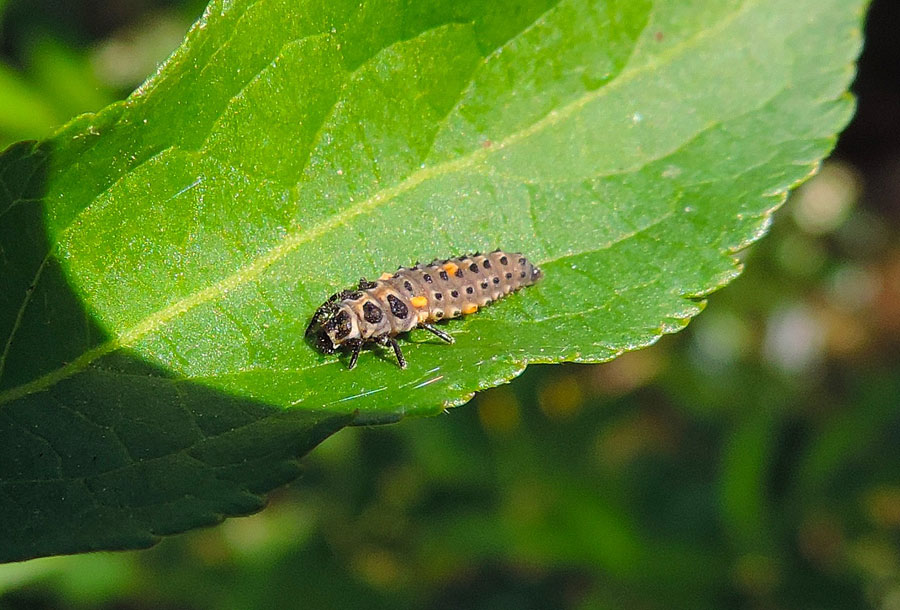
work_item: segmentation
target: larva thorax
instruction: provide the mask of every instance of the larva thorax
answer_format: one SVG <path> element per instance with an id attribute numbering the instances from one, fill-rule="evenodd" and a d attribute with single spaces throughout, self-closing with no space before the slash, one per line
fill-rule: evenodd
<path id="1" fill-rule="evenodd" d="M 452 343 L 452 337 L 432 326 L 431 322 L 473 313 L 480 308 L 524 286 L 533 284 L 542 277 L 542 272 L 520 254 L 497 251 L 487 254 L 478 253 L 450 259 L 436 260 L 427 265 L 418 264 L 410 268 L 401 268 L 394 274 L 384 273 L 376 282 L 361 280 L 356 290 L 346 290 L 335 294 L 318 309 L 306 333 L 315 336 L 317 348 L 325 353 L 333 353 L 342 346 L 352 348 L 351 369 L 363 344 L 373 342 L 392 345 L 402 368 L 406 364 L 394 337 L 420 326 Z"/>

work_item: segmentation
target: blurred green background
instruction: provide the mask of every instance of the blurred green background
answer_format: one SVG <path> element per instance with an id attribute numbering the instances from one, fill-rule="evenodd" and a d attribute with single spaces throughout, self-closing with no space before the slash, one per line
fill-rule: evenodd
<path id="1" fill-rule="evenodd" d="M 307 457 L 305 478 L 275 493 L 268 508 L 257 515 L 166 540 L 150 551 L 53 558 L 0 566 L 0 608 L 366 608 L 493 609 L 696 608 L 900 610 L 900 189 L 900 2 L 879 0 L 872 6 L 858 82 L 859 112 L 821 173 L 798 192 L 777 216 L 770 235 L 744 255 L 748 269 L 733 284 L 710 298 L 707 310 L 683 332 L 603 366 L 533 366 L 511 385 L 489 391 L 439 418 L 407 420 L 389 427 L 344 430 Z M 125 97 L 177 44 L 204 6 L 200 0 L 0 0 L 0 148 L 20 139 L 45 137 L 69 118 Z"/>

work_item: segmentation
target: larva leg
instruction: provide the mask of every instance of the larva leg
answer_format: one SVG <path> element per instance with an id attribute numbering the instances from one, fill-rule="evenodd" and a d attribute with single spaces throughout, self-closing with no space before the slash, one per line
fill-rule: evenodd
<path id="1" fill-rule="evenodd" d="M 398 361 L 398 363 L 401 369 L 405 369 L 407 367 L 407 363 L 399 345 L 395 338 L 391 337 L 387 337 L 387 341 L 393 349 Z"/>
<path id="2" fill-rule="evenodd" d="M 358 290 L 368 290 L 376 287 L 378 285 L 374 282 L 367 281 L 364 277 L 359 279 Z"/>
<path id="3" fill-rule="evenodd" d="M 352 369 L 356 366 L 357 360 L 362 348 L 363 344 L 362 340 L 357 339 L 352 341 L 347 341 L 346 344 L 350 346 L 352 351 L 351 356 L 348 367 L 348 369 Z"/>
<path id="4" fill-rule="evenodd" d="M 452 336 L 430 324 L 425 323 L 421 323 L 420 326 L 425 329 L 434 334 L 446 342 L 451 344 L 455 341 Z"/>
<path id="5" fill-rule="evenodd" d="M 396 340 L 392 337 L 386 335 L 376 338 L 376 342 L 384 346 L 388 346 L 392 347 L 397 358 L 400 368 L 406 368 L 407 363 L 399 345 Z"/>

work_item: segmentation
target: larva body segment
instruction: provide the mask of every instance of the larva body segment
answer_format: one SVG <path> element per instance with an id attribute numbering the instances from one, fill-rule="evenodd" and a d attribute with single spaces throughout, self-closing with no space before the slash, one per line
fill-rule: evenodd
<path id="1" fill-rule="evenodd" d="M 316 312 L 306 331 L 307 335 L 314 338 L 318 349 L 328 355 L 344 347 L 352 352 L 349 368 L 354 368 L 360 351 L 366 343 L 376 343 L 392 346 L 402 369 L 407 364 L 395 337 L 418 327 L 427 329 L 449 343 L 454 342 L 451 336 L 431 324 L 440 320 L 470 314 L 518 289 L 536 283 L 542 276 L 542 272 L 519 253 L 508 253 L 498 250 L 487 254 L 477 253 L 408 268 L 401 268 L 394 274 L 385 273 L 376 281 L 361 280 L 356 290 L 347 290 L 334 294 Z"/>

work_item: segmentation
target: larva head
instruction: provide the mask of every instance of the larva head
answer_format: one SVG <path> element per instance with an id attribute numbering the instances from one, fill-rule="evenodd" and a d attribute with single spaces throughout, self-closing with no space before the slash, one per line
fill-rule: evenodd
<path id="1" fill-rule="evenodd" d="M 351 339 L 359 337 L 359 331 L 357 324 L 356 317 L 347 306 L 343 305 L 329 308 L 323 308 L 319 310 L 307 330 L 307 335 L 315 338 L 316 349 L 326 354 L 334 354 L 341 345 Z"/>

